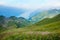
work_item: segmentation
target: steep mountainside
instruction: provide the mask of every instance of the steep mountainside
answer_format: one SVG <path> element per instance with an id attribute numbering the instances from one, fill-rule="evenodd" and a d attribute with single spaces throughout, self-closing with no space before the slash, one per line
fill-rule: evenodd
<path id="1" fill-rule="evenodd" d="M 35 11 L 35 15 L 32 15 L 33 13 L 31 15 L 33 16 L 28 19 L 35 23 L 38 22 L 43 19 L 47 17 L 47 18 L 51 18 L 57 15 L 58 14 L 60 14 L 60 9 L 50 9 L 52 10 L 47 10 L 39 11 Z"/>
<path id="2" fill-rule="evenodd" d="M 31 24 L 30 21 L 29 21 L 26 19 L 22 17 L 18 17 L 20 18 L 13 16 L 12 16 L 8 18 L 4 16 L 0 16 L 0 32 L 7 29 L 11 29 L 24 27 L 29 26 Z"/>
<path id="3" fill-rule="evenodd" d="M 41 21 L 35 24 L 38 25 L 45 25 L 51 23 L 60 21 L 60 14 L 56 15 L 55 17 L 51 18 L 46 18 Z"/>

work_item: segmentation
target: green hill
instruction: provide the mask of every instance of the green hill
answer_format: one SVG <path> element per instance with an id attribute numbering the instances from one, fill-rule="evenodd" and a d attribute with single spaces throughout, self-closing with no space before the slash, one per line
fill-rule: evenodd
<path id="1" fill-rule="evenodd" d="M 35 24 L 28 27 L 20 28 L 8 30 L 1 33 L 0 34 L 0 39 L 3 40 L 60 40 L 60 17 L 59 19 L 60 15 L 60 14 L 52 18 L 46 18 L 39 22 Z"/>
<path id="2" fill-rule="evenodd" d="M 51 18 L 46 18 L 39 22 L 34 25 L 38 25 L 36 26 L 40 25 L 39 26 L 41 25 L 45 25 L 51 23 L 60 21 L 60 14 L 56 15 L 55 17 Z"/>
<path id="3" fill-rule="evenodd" d="M 2 32 L 6 30 L 17 28 L 25 27 L 30 25 L 30 21 L 29 21 L 26 19 L 22 17 L 19 17 L 11 16 L 7 18 L 6 16 L 0 15 L 0 32 Z"/>

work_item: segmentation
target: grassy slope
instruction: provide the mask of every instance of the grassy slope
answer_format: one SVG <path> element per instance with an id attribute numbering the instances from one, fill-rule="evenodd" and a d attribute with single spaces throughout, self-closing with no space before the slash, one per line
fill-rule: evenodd
<path id="1" fill-rule="evenodd" d="M 35 24 L 30 27 L 21 28 L 15 29 L 13 29 L 0 33 L 0 36 L 1 40 L 41 40 L 39 39 L 44 40 L 59 40 L 60 38 L 60 19 L 59 21 L 60 17 L 59 19 L 60 15 L 57 16 L 53 17 L 55 18 L 43 20 L 42 21 Z M 45 24 L 42 26 L 39 24 Z M 47 20 L 48 20 L 48 21 L 47 22 Z M 43 23 L 41 23 L 41 22 L 42 22 Z"/>
<path id="2" fill-rule="evenodd" d="M 34 25 L 38 25 L 37 26 L 45 25 L 55 22 L 60 21 L 60 14 L 58 14 L 58 15 L 52 18 L 46 18 L 39 22 Z"/>
<path id="3" fill-rule="evenodd" d="M 60 14 L 52 18 L 46 18 L 39 22 L 35 24 L 31 27 L 29 27 L 33 29 L 31 30 L 43 31 L 47 30 L 45 31 L 51 31 L 58 30 L 59 32 L 60 26 Z"/>
<path id="4" fill-rule="evenodd" d="M 60 21 L 52 23 L 42 26 L 36 26 L 35 24 L 34 30 L 33 27 L 29 27 L 32 28 L 32 30 L 37 31 L 60 31 Z"/>

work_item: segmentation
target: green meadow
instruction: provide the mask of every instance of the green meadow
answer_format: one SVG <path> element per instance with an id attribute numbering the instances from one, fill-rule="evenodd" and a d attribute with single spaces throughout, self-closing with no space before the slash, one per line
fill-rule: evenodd
<path id="1" fill-rule="evenodd" d="M 60 40 L 60 14 L 52 18 L 46 18 L 41 21 L 34 24 L 26 27 L 16 28 L 11 29 L 7 30 L 4 31 L 0 33 L 0 40 Z"/>

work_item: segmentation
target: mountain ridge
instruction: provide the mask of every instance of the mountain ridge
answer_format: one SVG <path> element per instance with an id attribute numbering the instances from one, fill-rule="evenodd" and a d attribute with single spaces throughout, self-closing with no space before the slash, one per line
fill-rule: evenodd
<path id="1" fill-rule="evenodd" d="M 51 9 L 49 10 L 37 11 L 37 13 L 28 19 L 31 21 L 35 23 L 41 21 L 39 20 L 43 20 L 45 18 L 51 18 L 59 14 L 60 14 L 60 9 Z M 36 12 L 36 11 L 35 10 L 35 12 Z M 31 13 L 31 15 L 32 15 L 32 14 Z"/>
<path id="2" fill-rule="evenodd" d="M 60 21 L 60 14 L 57 15 L 52 18 L 45 18 L 39 22 L 38 22 L 34 25 L 45 25 L 51 23 L 53 23 L 57 21 Z"/>

